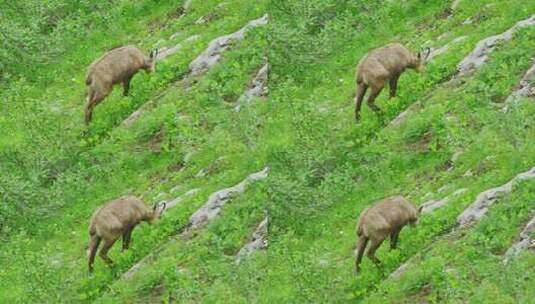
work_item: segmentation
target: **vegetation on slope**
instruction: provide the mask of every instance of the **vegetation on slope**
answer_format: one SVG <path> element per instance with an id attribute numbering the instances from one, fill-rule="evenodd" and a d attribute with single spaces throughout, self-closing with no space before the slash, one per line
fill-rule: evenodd
<path id="1" fill-rule="evenodd" d="M 533 280 L 525 270 L 535 267 L 534 255 L 524 254 L 504 265 L 501 258 L 533 212 L 533 181 L 526 181 L 497 203 L 476 227 L 453 232 L 457 216 L 482 190 L 502 184 L 535 164 L 535 104 L 526 100 L 505 113 L 499 110 L 523 73 L 532 65 L 535 31 L 533 27 L 520 30 L 512 40 L 500 45 L 478 73 L 456 78 L 456 65 L 483 38 L 500 33 L 535 13 L 535 4 L 524 1 L 462 1 L 453 12 L 446 1 L 348 1 L 326 0 L 288 1 L 194 1 L 186 11 L 182 1 L 111 1 L 101 4 L 55 0 L 29 1 L 0 9 L 0 29 L 8 44 L 0 53 L 2 75 L 0 81 L 0 129 L 7 135 L 0 137 L 0 302 L 232 302 L 402 302 L 528 303 L 533 296 Z M 110 254 L 116 265 L 110 269 L 97 258 L 94 276 L 88 276 L 85 251 L 88 219 L 101 203 L 128 193 L 140 195 L 148 202 L 184 197 L 180 204 L 166 212 L 157 227 L 140 226 L 134 233 L 131 249 L 120 255 L 117 244 Z M 460 36 L 468 36 L 432 60 L 423 74 L 407 73 L 400 78 L 398 97 L 388 100 L 386 91 L 377 99 L 385 114 L 379 118 L 364 105 L 360 124 L 353 119 L 354 74 L 357 61 L 369 50 L 397 40 L 415 51 L 425 46 L 440 47 Z M 378 250 L 384 267 L 377 268 L 365 258 L 361 276 L 354 275 L 355 225 L 359 212 L 375 201 L 391 194 L 402 194 L 418 204 L 447 196 L 460 188 L 468 188 L 443 207 L 423 217 L 420 227 L 403 230 L 398 251 Z M 87 130 L 82 124 L 85 73 L 88 63 L 113 46 L 134 43 L 145 49 L 183 43 L 182 50 L 158 63 L 156 74 L 135 76 L 130 97 L 123 98 L 117 89 L 96 110 L 93 124 Z M 216 191 L 233 185 L 269 164 L 270 178 L 255 184 L 224 207 L 220 216 L 200 230 L 187 230 L 188 218 Z M 268 11 L 270 26 L 249 31 L 244 39 L 226 50 L 220 63 L 204 75 L 180 82 L 187 75 L 189 63 L 215 38 L 234 32 Z M 238 114 L 232 108 L 268 57 L 270 65 L 269 100 L 244 106 Z M 268 252 L 255 253 L 238 266 L 234 258 L 265 214 L 267 207 L 270 219 Z M 423 105 L 397 128 L 387 124 L 410 105 L 419 101 Z M 120 123 L 149 100 L 158 102 L 128 128 Z M 387 277 L 412 256 L 418 261 L 397 279 Z M 122 275 L 144 257 L 151 257 L 130 280 Z M 200 189 L 193 195 L 184 195 L 191 189 Z M 182 43 L 195 34 L 199 39 Z"/>
<path id="2" fill-rule="evenodd" d="M 535 7 L 523 1 L 513 3 L 518 10 L 507 10 L 511 2 L 463 1 L 453 14 L 448 10 L 450 3 L 442 1 L 392 1 L 381 3 L 374 1 L 345 4 L 335 1 L 311 1 L 306 5 L 296 2 L 271 10 L 275 44 L 269 60 L 273 66 L 270 96 L 282 118 L 296 132 L 283 134 L 285 145 L 276 155 L 270 180 L 270 240 L 268 278 L 269 288 L 264 289 L 266 302 L 289 299 L 299 302 L 361 302 L 374 292 L 384 279 L 405 260 L 433 245 L 435 240 L 455 226 L 456 216 L 483 190 L 503 183 L 534 165 L 533 103 L 525 102 L 506 114 L 499 110 L 524 72 L 532 65 L 534 27 L 519 31 L 510 42 L 500 45 L 480 72 L 461 79 L 450 81 L 456 73 L 456 65 L 483 38 L 500 33 L 533 14 Z M 401 41 L 416 51 L 423 46 L 438 47 L 462 35 L 468 37 L 431 61 L 423 74 L 408 73 L 402 76 L 398 88 L 399 96 L 388 101 L 385 91 L 378 100 L 385 114 L 380 118 L 366 108 L 358 125 L 353 121 L 354 69 L 359 59 L 369 50 L 393 41 Z M 355 225 L 359 212 L 378 199 L 394 194 L 402 194 L 420 205 L 427 199 L 444 197 L 460 188 L 468 188 L 466 192 L 456 197 L 446 206 L 423 218 L 419 228 L 402 231 L 400 249 L 389 253 L 386 246 L 378 251 L 384 267 L 380 270 L 365 259 L 363 273 L 357 277 L 354 272 Z M 411 303 L 409 295 L 424 292 L 423 300 L 470 301 L 470 286 L 465 286 L 465 292 L 446 297 L 453 287 L 447 284 L 448 277 L 437 277 L 438 266 L 415 286 L 415 278 L 385 284 L 370 301 L 380 303 L 385 299 Z M 417 101 L 423 101 L 423 109 L 412 115 L 398 128 L 385 126 L 404 108 Z M 500 298 L 528 299 L 529 281 L 514 290 L 505 286 L 494 291 Z M 500 275 L 499 258 L 481 248 L 481 264 L 494 261 L 492 273 L 480 274 L 481 279 Z M 490 242 L 514 242 L 515 230 L 509 230 L 507 234 L 483 236 Z M 535 263 L 533 256 L 527 256 L 511 264 L 511 276 L 523 266 Z M 508 225 L 519 231 L 528 214 L 524 212 Z M 504 218 L 491 212 L 488 219 L 499 226 Z M 449 160 L 457 151 L 464 151 L 454 164 Z M 472 258 L 460 258 L 466 251 L 452 251 L 463 262 Z M 459 276 L 467 275 L 467 265 L 459 271 Z M 494 295 L 479 294 L 491 301 Z M 391 293 L 387 292 L 392 285 L 399 286 Z M 526 201 L 526 208 L 533 207 L 532 202 Z M 295 32 L 283 31 L 290 26 Z M 338 18 L 330 18 L 333 10 Z"/>
<path id="3" fill-rule="evenodd" d="M 250 173 L 263 167 L 262 158 L 251 154 L 248 147 L 259 128 L 256 111 L 246 109 L 238 116 L 225 104 L 238 98 L 252 77 L 263 64 L 265 41 L 262 29 L 251 30 L 244 41 L 231 47 L 223 56 L 223 61 L 206 75 L 196 79 L 188 89 L 177 87 L 162 94 L 171 84 L 187 71 L 189 62 L 199 54 L 212 39 L 236 31 L 248 22 L 263 15 L 265 11 L 262 2 L 233 1 L 219 7 L 219 1 L 194 1 L 185 16 L 171 13 L 180 11 L 183 3 L 137 2 L 121 1 L 109 13 L 116 16 L 77 40 L 76 46 L 56 58 L 54 63 L 40 65 L 38 79 L 29 79 L 19 72 L 20 78 L 6 83 L 2 95 L 9 101 L 4 104 L 1 128 L 10 135 L 2 138 L 2 209 L 2 249 L 0 255 L 3 267 L 0 271 L 0 300 L 49 302 L 62 301 L 67 302 L 93 300 L 108 289 L 109 284 L 136 261 L 153 250 L 169 236 L 182 230 L 190 214 L 214 191 L 234 184 Z M 200 192 L 166 214 L 157 229 L 138 228 L 133 235 L 132 249 L 119 256 L 117 247 L 111 250 L 111 257 L 117 263 L 111 272 L 97 260 L 95 275 L 88 277 L 85 252 L 88 221 L 95 208 L 106 201 L 127 193 L 139 194 L 150 203 L 162 191 L 168 191 L 178 185 L 178 194 L 194 188 L 200 188 Z M 118 89 L 97 108 L 94 122 L 83 136 L 84 79 L 87 65 L 98 55 L 117 44 L 134 43 L 148 50 L 160 39 L 167 39 L 178 30 L 177 43 L 196 33 L 200 38 L 188 44 L 178 53 L 159 63 L 156 74 L 149 76 L 141 74 L 134 78 L 131 97 L 121 99 Z M 262 217 L 261 200 L 252 200 L 250 221 L 237 214 L 229 214 L 229 226 L 218 229 L 236 229 L 235 220 L 243 226 L 232 235 L 225 236 L 224 246 L 239 249 L 258 220 Z M 145 101 L 160 95 L 161 105 L 143 117 L 130 128 L 122 128 L 118 124 Z M 213 13 L 210 22 L 196 24 L 198 18 Z M 196 174 L 206 167 L 208 172 L 204 177 Z M 183 161 L 188 153 L 193 153 L 188 162 Z"/>

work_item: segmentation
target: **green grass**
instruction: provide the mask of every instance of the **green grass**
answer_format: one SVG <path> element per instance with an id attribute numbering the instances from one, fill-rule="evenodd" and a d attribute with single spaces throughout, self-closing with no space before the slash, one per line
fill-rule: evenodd
<path id="1" fill-rule="evenodd" d="M 18 142 L 6 138 L 1 150 L 9 161 L 2 164 L 2 179 L 10 182 L 4 196 L 3 209 L 15 203 L 26 208 L 23 213 L 9 208 L 2 226 L 3 243 L 0 258 L 2 262 L 0 299 L 23 302 L 92 301 L 111 289 L 107 286 L 132 265 L 185 226 L 189 217 L 207 198 L 210 193 L 236 183 L 252 172 L 260 169 L 266 164 L 248 152 L 244 135 L 253 136 L 257 127 L 241 119 L 256 120 L 256 110 L 247 110 L 239 117 L 223 103 L 237 99 L 255 72 L 263 63 L 264 35 L 262 29 L 250 31 L 245 40 L 231 47 L 220 64 L 206 75 L 198 79 L 189 90 L 173 89 L 164 94 L 157 107 L 129 129 L 115 127 L 136 108 L 161 92 L 185 72 L 190 61 L 200 53 L 213 38 L 236 31 L 248 22 L 265 14 L 263 4 L 244 1 L 234 1 L 218 11 L 216 18 L 207 24 L 196 25 L 194 21 L 214 10 L 219 1 L 206 1 L 193 4 L 190 12 L 177 22 L 167 14 L 177 9 L 182 3 L 159 4 L 151 16 L 134 19 L 137 9 L 111 24 L 118 32 L 95 30 L 86 41 L 66 55 L 61 66 L 52 64 L 44 66 L 42 73 L 57 74 L 57 79 L 50 85 L 50 79 L 32 80 L 33 89 L 14 94 L 26 84 L 11 82 L 3 93 L 14 99 L 9 114 L 2 120 L 3 126 Z M 182 187 L 178 194 L 198 187 L 201 191 L 167 214 L 155 230 L 142 225 L 135 233 L 132 250 L 120 256 L 116 247 L 111 253 L 116 265 L 112 272 L 98 263 L 94 276 L 88 277 L 85 252 L 88 220 L 93 211 L 105 201 L 127 193 L 142 195 L 150 202 L 157 193 L 178 185 Z M 199 33 L 200 38 L 184 47 L 179 53 L 158 64 L 158 72 L 152 76 L 137 75 L 133 83 L 132 97 L 120 99 L 117 90 L 97 109 L 94 122 L 86 136 L 81 136 L 85 69 L 95 55 L 118 43 L 134 43 L 149 47 L 159 39 L 166 39 L 177 30 L 181 31 L 177 41 Z M 195 177 L 198 171 L 207 167 L 220 156 L 226 157 L 204 177 Z M 17 108 L 17 100 L 27 100 L 41 98 L 40 103 L 29 113 L 30 102 Z M 244 223 L 243 237 L 234 240 L 236 248 L 246 241 L 250 226 Z M 178 171 L 187 152 L 196 152 L 184 170 Z M 74 74 L 73 85 L 66 86 L 62 79 L 71 79 Z M 253 201 L 252 209 L 261 207 L 260 201 Z M 240 126 L 246 133 L 238 131 L 235 126 Z M 133 5 L 124 1 L 126 8 Z"/>
<path id="2" fill-rule="evenodd" d="M 462 1 L 457 12 L 447 17 L 447 1 L 348 1 L 324 0 L 252 2 L 243 0 L 221 1 L 193 1 L 189 12 L 179 19 L 181 1 L 115 1 L 98 13 L 81 4 L 78 10 L 59 0 L 41 6 L 29 1 L 25 9 L 35 15 L 31 28 L 35 41 L 27 47 L 32 56 L 11 62 L 0 80 L 0 128 L 6 136 L 0 136 L 0 302 L 90 302 L 271 303 L 275 302 L 410 303 L 423 300 L 433 303 L 530 303 L 534 281 L 528 274 L 535 260 L 528 252 L 504 266 L 501 258 L 533 213 L 533 181 L 518 183 L 513 192 L 500 199 L 479 224 L 449 236 L 458 216 L 480 192 L 502 184 L 535 165 L 535 104 L 526 100 L 505 114 L 499 110 L 523 73 L 531 66 L 535 47 L 535 28 L 521 29 L 512 40 L 500 45 L 480 71 L 453 82 L 457 64 L 482 39 L 502 32 L 534 13 L 535 5 L 524 1 Z M 156 226 L 140 225 L 134 233 L 131 249 L 121 254 L 117 244 L 109 254 L 116 264 L 110 269 L 97 257 L 94 275 L 88 276 L 85 251 L 88 220 L 98 205 L 127 193 L 141 195 L 148 203 L 177 197 L 196 187 L 200 191 L 167 212 Z M 424 46 L 439 47 L 464 34 L 467 38 L 433 60 L 422 75 L 409 71 L 400 78 L 398 96 L 388 101 L 385 91 L 377 100 L 385 115 L 378 117 L 365 106 L 359 125 L 353 119 L 354 76 L 356 63 L 368 50 L 398 40 L 416 51 Z M 362 275 L 354 275 L 355 224 L 360 211 L 382 197 L 401 193 L 419 205 L 430 198 L 440 199 L 460 188 L 468 188 L 447 205 L 423 217 L 419 227 L 403 229 L 398 250 L 379 249 L 382 270 L 364 258 Z M 130 96 L 124 99 L 117 88 L 96 110 L 93 123 L 87 130 L 82 124 L 85 88 L 83 84 L 87 64 L 115 45 L 133 43 L 145 49 L 178 44 L 194 34 L 200 37 L 158 65 L 156 74 L 135 76 Z M 186 90 L 180 82 L 187 74 L 189 63 L 215 38 L 232 32 L 268 12 L 270 25 L 253 30 L 223 54 L 223 60 L 206 74 L 194 79 Z M 269 178 L 251 185 L 244 194 L 232 198 L 219 216 L 205 227 L 184 235 L 189 217 L 216 191 L 233 185 L 267 165 L 271 167 Z M 270 65 L 270 95 L 235 112 L 232 106 L 268 57 Z M 255 253 L 238 266 L 234 258 L 268 210 L 269 216 L 269 250 Z M 0 27 L 10 29 L 9 37 L 19 37 L 25 21 L 15 10 L 4 10 L 9 18 Z M 399 113 L 418 100 L 424 105 L 397 128 L 386 127 Z M 121 122 L 150 99 L 158 101 L 128 129 Z M 396 281 L 387 276 L 414 255 L 417 263 Z M 121 279 L 122 274 L 147 255 L 152 259 L 130 280 Z M 201 25 L 195 21 L 214 12 L 213 19 Z M 37 44 L 49 40 L 42 53 L 36 53 Z M 456 151 L 464 151 L 455 163 L 448 161 Z M 58 17 L 64 28 L 47 22 Z"/>
<path id="3" fill-rule="evenodd" d="M 533 12 L 533 6 L 519 1 L 520 10 L 513 13 L 503 8 L 510 4 L 503 2 L 482 10 L 486 1 L 462 2 L 459 12 L 449 18 L 439 18 L 446 5 L 441 2 L 408 1 L 401 5 L 386 5 L 374 11 L 374 27 L 366 28 L 366 18 L 358 15 L 352 19 L 333 20 L 324 27 L 324 31 L 340 29 L 327 35 L 307 35 L 307 26 L 303 24 L 302 39 L 315 42 L 314 50 L 320 51 L 325 44 L 335 46 L 336 52 L 317 57 L 301 71 L 287 69 L 293 62 L 278 65 L 276 60 L 288 60 L 276 50 L 272 56 L 275 75 L 271 84 L 271 100 L 281 101 L 278 113 L 286 113 L 284 124 L 292 124 L 294 133 L 284 135 L 283 140 L 289 144 L 273 153 L 274 167 L 270 182 L 270 212 L 271 218 L 268 280 L 270 286 L 264 289 L 266 302 L 289 299 L 298 302 L 360 302 L 375 292 L 383 280 L 405 260 L 432 245 L 433 241 L 453 227 L 457 216 L 482 190 L 502 184 L 534 164 L 532 143 L 534 134 L 531 119 L 534 108 L 532 103 L 526 103 L 506 115 L 493 106 L 503 102 L 522 74 L 531 65 L 533 29 L 522 30 L 515 38 L 498 49 L 481 71 L 456 83 L 446 83 L 455 73 L 456 65 L 481 39 L 504 31 Z M 354 68 L 360 57 L 371 48 L 393 41 L 402 41 L 415 49 L 430 39 L 432 45 L 440 46 L 460 35 L 468 35 L 467 39 L 433 61 L 421 76 L 411 72 L 401 77 L 398 97 L 386 102 L 387 94 L 383 92 L 378 103 L 386 112 L 381 120 L 365 108 L 362 123 L 355 125 L 353 119 Z M 384 247 L 378 251 L 384 263 L 382 272 L 365 260 L 363 274 L 357 278 L 353 272 L 355 237 L 354 229 L 359 212 L 378 199 L 394 194 L 402 194 L 419 204 L 430 191 L 435 198 L 441 198 L 459 188 L 468 188 L 467 192 L 454 199 L 449 205 L 424 218 L 420 228 L 403 230 L 400 249 L 390 253 Z M 407 120 L 400 128 L 382 128 L 406 107 L 417 100 L 423 100 L 424 109 Z M 323 13 L 329 5 L 318 2 L 318 11 L 302 11 L 304 15 L 292 19 L 281 12 L 280 24 L 272 23 L 272 27 L 281 28 L 285 25 L 308 20 L 309 16 Z M 450 157 L 458 149 L 465 151 L 452 170 L 447 170 Z M 387 299 L 411 302 L 406 293 L 393 294 Z M 472 24 L 462 24 L 466 17 L 484 15 Z M 344 32 L 355 23 L 362 24 L 362 31 Z M 435 38 L 446 32 L 451 34 L 438 43 Z M 445 193 L 435 194 L 444 184 L 449 186 Z M 470 177 L 462 176 L 469 168 L 474 174 Z M 505 297 L 508 290 L 496 291 Z M 294 64 L 304 64 L 298 57 Z M 285 105 L 282 100 L 294 101 Z"/>

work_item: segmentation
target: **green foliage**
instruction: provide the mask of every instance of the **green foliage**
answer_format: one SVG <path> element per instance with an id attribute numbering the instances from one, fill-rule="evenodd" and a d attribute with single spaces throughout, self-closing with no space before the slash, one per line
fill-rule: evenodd
<path id="1" fill-rule="evenodd" d="M 4 43 L 0 54 L 0 177 L 0 302 L 79 302 L 116 303 L 120 302 L 255 303 L 291 302 L 438 303 L 529 303 L 533 296 L 533 256 L 527 251 L 504 266 L 501 258 L 533 213 L 534 181 L 519 183 L 511 194 L 501 197 L 479 224 L 452 234 L 458 215 L 484 190 L 502 184 L 534 165 L 535 104 L 523 101 L 504 113 L 500 109 L 522 74 L 530 67 L 535 38 L 534 28 L 522 29 L 510 41 L 500 44 L 478 73 L 454 80 L 457 64 L 483 38 L 499 33 L 531 15 L 535 6 L 521 0 L 491 3 L 485 0 L 463 1 L 454 13 L 446 1 L 246 1 L 194 1 L 185 15 L 180 1 L 31 1 L 0 3 L 0 34 Z M 388 100 L 384 91 L 377 100 L 384 113 L 379 117 L 364 107 L 360 124 L 352 120 L 356 62 L 371 49 L 396 40 L 416 51 L 425 46 L 439 47 L 462 35 L 468 37 L 429 63 L 422 75 L 409 71 L 400 78 L 398 96 Z M 87 225 L 92 212 L 106 201 L 128 193 L 142 196 L 148 203 L 180 197 L 184 199 L 154 226 L 140 225 L 134 233 L 131 249 L 120 254 L 120 242 L 109 253 L 115 264 L 109 269 L 98 257 L 93 275 L 87 275 Z M 378 252 L 382 269 L 365 259 L 361 275 L 354 276 L 355 224 L 359 213 L 377 199 L 400 193 L 416 203 L 443 198 L 460 188 L 468 189 L 434 212 L 423 216 L 419 226 L 402 230 L 399 249 L 390 251 L 387 242 Z M 132 43 L 144 49 L 182 44 L 180 52 L 158 63 L 157 73 L 135 75 L 130 96 L 124 99 L 117 88 L 97 109 L 90 128 L 82 126 L 86 66 L 113 46 Z M 244 40 L 228 47 L 219 63 L 205 75 L 184 82 L 191 61 L 215 38 L 235 31 L 268 11 L 270 25 L 249 31 Z M 269 178 L 251 185 L 244 194 L 231 198 L 214 221 L 201 229 L 188 231 L 188 219 L 215 191 L 234 185 L 267 165 L 271 168 Z M 270 97 L 256 99 L 236 113 L 233 107 L 267 57 L 270 65 Z M 256 252 L 237 266 L 235 256 L 267 212 L 269 216 L 269 250 Z M 130 127 L 121 126 L 121 122 L 149 100 L 154 105 Z M 399 127 L 387 126 L 390 121 L 415 102 L 422 104 Z M 127 270 L 148 255 L 148 262 L 130 281 L 121 278 Z M 415 261 L 398 280 L 387 277 L 411 257 Z M 182 43 L 191 35 L 200 35 L 196 41 Z M 183 196 L 190 189 L 199 189 L 197 195 Z M 456 161 L 450 160 L 456 151 L 463 152 Z"/>

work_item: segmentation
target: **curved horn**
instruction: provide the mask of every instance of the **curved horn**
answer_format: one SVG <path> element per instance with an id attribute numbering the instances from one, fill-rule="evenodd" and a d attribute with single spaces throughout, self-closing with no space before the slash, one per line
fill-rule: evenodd
<path id="1" fill-rule="evenodd" d="M 424 55 L 425 53 L 424 58 L 426 59 L 428 58 L 431 52 L 431 49 L 428 47 L 427 46 L 424 50 Z"/>

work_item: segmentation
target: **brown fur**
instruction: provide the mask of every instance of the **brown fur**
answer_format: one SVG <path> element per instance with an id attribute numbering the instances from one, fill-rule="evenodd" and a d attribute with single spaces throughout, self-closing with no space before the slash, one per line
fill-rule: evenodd
<path id="1" fill-rule="evenodd" d="M 430 50 L 426 51 L 425 57 L 420 53 L 414 54 L 401 44 L 397 43 L 393 43 L 374 50 L 367 54 L 358 64 L 356 76 L 357 90 L 355 98 L 356 102 L 355 117 L 357 121 L 360 119 L 360 113 L 362 102 L 368 88 L 372 89 L 367 101 L 368 106 L 375 112 L 379 112 L 380 108 L 373 103 L 383 88 L 388 83 L 390 87 L 390 97 L 395 97 L 397 90 L 397 83 L 400 76 L 406 69 L 413 69 L 419 72 L 423 71 L 426 58 L 429 56 Z"/>
<path id="2" fill-rule="evenodd" d="M 401 230 L 405 225 L 409 224 L 413 225 L 417 224 L 421 208 L 417 209 L 414 205 L 409 202 L 402 196 L 394 196 L 382 200 L 362 212 L 359 219 L 356 230 L 359 237 L 357 247 L 357 254 L 355 266 L 358 273 L 360 270 L 360 265 L 364 252 L 369 241 L 371 241 L 370 247 L 367 252 L 367 256 L 378 265 L 380 262 L 375 255 L 376 250 L 380 247 L 385 238 L 391 236 L 391 249 L 397 248 L 398 236 Z"/>
<path id="3" fill-rule="evenodd" d="M 130 82 L 133 76 L 141 69 L 145 70 L 148 74 L 155 71 L 155 64 L 157 52 L 151 52 L 150 56 L 147 56 L 140 50 L 134 46 L 128 45 L 111 50 L 95 61 L 89 67 L 85 83 L 88 87 L 87 99 L 87 103 L 85 111 L 85 123 L 88 124 L 92 119 L 92 113 L 94 109 L 112 90 L 116 84 L 123 84 L 123 95 L 127 97 L 129 90 Z"/>
<path id="4" fill-rule="evenodd" d="M 140 222 L 145 221 L 151 224 L 160 217 L 165 208 L 165 204 L 160 205 L 155 204 L 151 210 L 142 200 L 133 196 L 125 196 L 112 201 L 100 208 L 94 213 L 89 226 L 89 232 L 90 238 L 88 250 L 88 256 L 89 260 L 88 264 L 90 273 L 93 271 L 93 264 L 97 249 L 103 240 L 104 244 L 99 253 L 100 257 L 108 264 L 112 264 L 111 260 L 107 255 L 108 252 L 118 238 L 123 236 L 123 251 L 128 249 L 132 231 Z"/>

